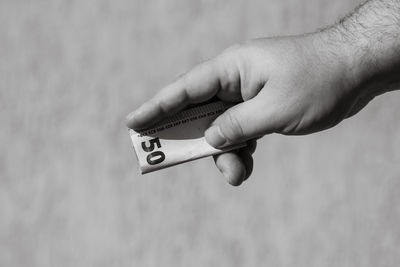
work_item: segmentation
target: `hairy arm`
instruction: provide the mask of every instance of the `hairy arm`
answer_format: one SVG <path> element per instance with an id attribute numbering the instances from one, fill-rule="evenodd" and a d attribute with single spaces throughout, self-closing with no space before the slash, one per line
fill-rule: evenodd
<path id="1" fill-rule="evenodd" d="M 254 140 L 267 134 L 276 133 L 291 135 L 309 134 L 327 129 L 334 126 L 344 119 L 355 114 L 376 96 L 399 87 L 400 75 L 400 0 L 371 0 L 364 3 L 351 14 L 334 25 L 317 32 L 303 35 L 257 39 L 229 48 L 216 57 L 197 66 L 174 82 L 170 84 L 128 116 L 127 125 L 134 129 L 144 129 L 164 117 L 179 111 L 189 104 L 199 103 L 215 97 L 225 101 L 235 102 L 234 106 L 219 116 L 205 133 L 206 142 L 215 147 L 220 147 L 240 142 L 248 141 L 248 147 L 218 155 L 214 158 L 217 166 L 232 185 L 239 185 L 248 178 L 252 171 L 253 165 L 252 154 L 255 148 Z"/>
<path id="2" fill-rule="evenodd" d="M 375 96 L 393 90 L 398 89 L 400 85 L 400 0 L 371 0 L 363 3 L 350 15 L 343 18 L 336 24 L 322 31 L 321 36 L 326 42 L 331 43 L 335 46 L 341 47 L 340 51 L 344 53 L 348 60 L 351 67 L 352 75 L 356 80 L 359 85 L 359 90 L 363 89 L 362 95 L 367 99 L 371 99 Z"/>

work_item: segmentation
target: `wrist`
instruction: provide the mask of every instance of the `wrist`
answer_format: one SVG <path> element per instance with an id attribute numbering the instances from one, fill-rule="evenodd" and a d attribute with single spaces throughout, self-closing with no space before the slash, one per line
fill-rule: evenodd
<path id="1" fill-rule="evenodd" d="M 306 36 L 311 41 L 313 52 L 317 54 L 320 59 L 321 68 L 331 73 L 338 81 L 337 85 L 343 90 L 350 94 L 360 94 L 357 91 L 366 78 L 362 63 L 360 64 L 362 56 L 357 52 L 355 48 L 349 45 L 345 42 L 342 39 L 333 29 L 325 29 L 325 30 L 313 33 Z"/>
<path id="2" fill-rule="evenodd" d="M 392 0 L 386 0 L 384 1 L 367 1 L 363 4 L 359 6 L 353 14 L 343 19 L 338 23 L 322 31 L 321 36 L 337 47 L 338 50 L 345 55 L 352 74 L 361 88 L 371 94 L 380 94 L 392 89 L 400 84 L 400 33 L 399 29 L 400 21 L 400 2 Z"/>
<path id="3" fill-rule="evenodd" d="M 376 40 L 368 39 L 356 32 L 352 32 L 343 25 L 339 24 L 316 33 L 320 42 L 319 46 L 326 52 L 327 51 L 335 56 L 345 70 L 346 79 L 358 95 L 378 95 L 390 90 L 393 84 L 398 82 L 398 73 L 399 59 L 392 47 L 386 47 L 381 44 L 378 44 Z"/>

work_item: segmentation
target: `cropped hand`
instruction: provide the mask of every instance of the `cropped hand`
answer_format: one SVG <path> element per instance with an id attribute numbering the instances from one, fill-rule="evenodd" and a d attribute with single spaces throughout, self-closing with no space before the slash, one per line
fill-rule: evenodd
<path id="1" fill-rule="evenodd" d="M 219 116 L 205 132 L 206 142 L 215 147 L 221 147 L 236 143 L 247 141 L 248 146 L 239 150 L 224 153 L 214 157 L 216 165 L 232 185 L 239 185 L 250 176 L 253 168 L 252 154 L 256 145 L 255 140 L 267 134 L 276 133 L 287 135 L 301 135 L 323 130 L 334 126 L 347 117 L 356 113 L 377 94 L 372 90 L 364 90 L 349 53 L 343 48 L 331 44 L 318 33 L 300 36 L 258 39 L 229 48 L 216 57 L 198 65 L 161 91 L 128 116 L 127 126 L 139 130 L 147 127 L 164 117 L 180 111 L 189 104 L 198 103 L 217 97 L 222 100 L 237 103 Z"/>

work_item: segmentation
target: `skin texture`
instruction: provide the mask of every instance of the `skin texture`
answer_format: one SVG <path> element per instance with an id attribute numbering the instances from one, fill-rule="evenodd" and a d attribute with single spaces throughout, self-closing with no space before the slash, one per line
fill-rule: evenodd
<path id="1" fill-rule="evenodd" d="M 380 1 L 367 2 L 338 24 L 318 32 L 305 35 L 257 39 L 241 44 L 232 46 L 211 60 L 201 63 L 169 85 L 127 117 L 127 126 L 137 130 L 143 129 L 166 116 L 179 111 L 189 104 L 200 103 L 214 97 L 237 104 L 219 116 L 205 133 L 206 141 L 214 147 L 221 147 L 235 143 L 247 141 L 248 146 L 239 150 L 221 154 L 214 157 L 216 165 L 232 185 L 239 185 L 249 177 L 253 168 L 252 155 L 255 151 L 257 139 L 267 134 L 276 133 L 287 135 L 300 135 L 313 133 L 333 127 L 344 119 L 352 116 L 358 112 L 377 95 L 397 88 L 399 81 L 399 31 L 400 3 L 396 1 Z"/>

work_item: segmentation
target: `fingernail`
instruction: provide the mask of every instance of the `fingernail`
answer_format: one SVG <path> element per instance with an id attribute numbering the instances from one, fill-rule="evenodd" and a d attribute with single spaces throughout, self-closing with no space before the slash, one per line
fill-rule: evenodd
<path id="1" fill-rule="evenodd" d="M 229 181 L 229 176 L 227 172 L 226 174 L 226 171 L 221 170 L 221 172 L 227 181 Z"/>
<path id="2" fill-rule="evenodd" d="M 242 183 L 235 180 L 233 180 L 230 174 L 225 171 L 221 171 L 226 180 L 230 185 L 234 186 L 238 186 Z"/>
<path id="3" fill-rule="evenodd" d="M 137 112 L 134 111 L 130 113 L 126 116 L 126 121 L 130 121 L 131 120 L 135 117 L 135 113 Z"/>
<path id="4" fill-rule="evenodd" d="M 212 146 L 216 148 L 222 147 L 222 146 L 226 145 L 227 141 L 227 140 L 222 133 L 219 126 L 215 125 L 213 126 L 212 126 L 205 131 L 205 138 L 208 143 Z"/>
<path id="5" fill-rule="evenodd" d="M 132 121 L 133 123 L 133 120 L 136 116 L 136 111 L 132 111 L 134 112 L 129 113 L 126 117 L 125 123 L 128 128 L 132 128 L 133 126 Z"/>

